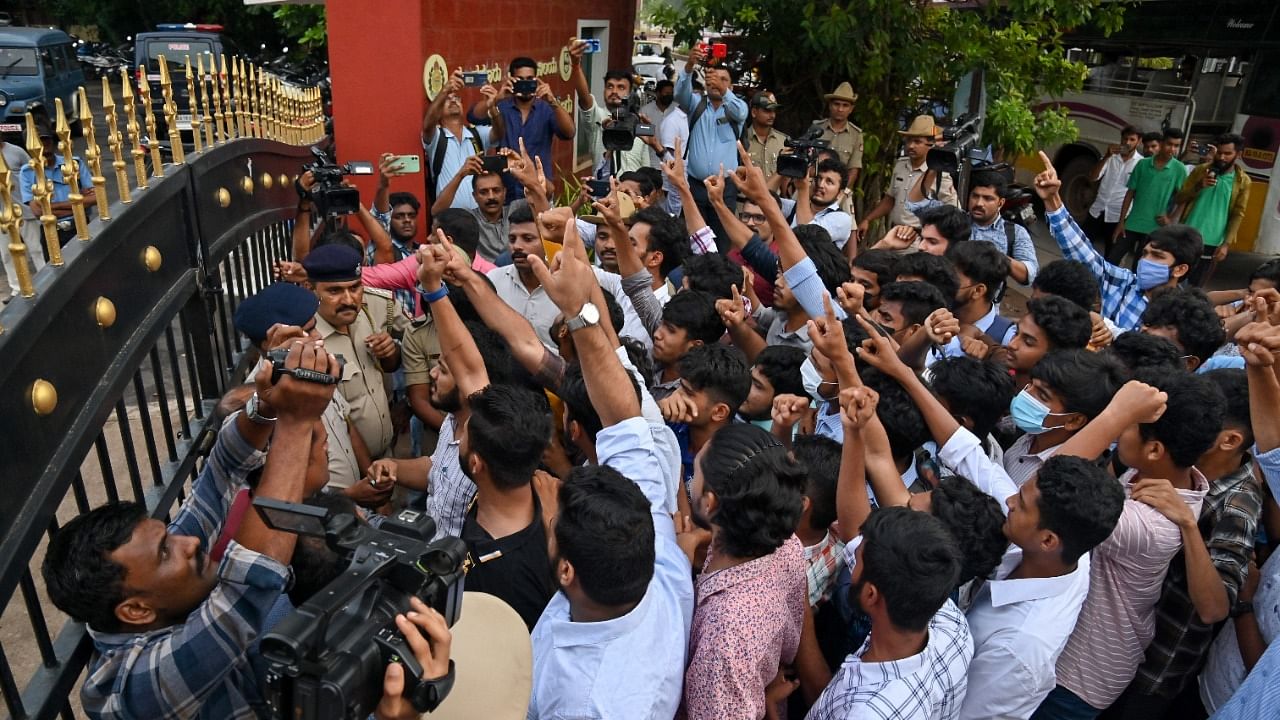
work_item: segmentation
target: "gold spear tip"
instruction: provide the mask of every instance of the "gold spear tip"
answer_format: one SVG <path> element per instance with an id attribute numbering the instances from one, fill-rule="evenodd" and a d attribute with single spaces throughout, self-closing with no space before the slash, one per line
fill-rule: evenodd
<path id="1" fill-rule="evenodd" d="M 67 122 L 61 98 L 55 98 L 55 131 L 58 135 L 69 134 L 70 128 Z"/>
<path id="2" fill-rule="evenodd" d="M 163 54 L 157 55 L 160 70 L 161 80 L 162 83 L 168 83 L 170 80 L 166 58 Z"/>
<path id="3" fill-rule="evenodd" d="M 78 102 L 79 118 L 82 122 L 82 127 L 86 133 L 92 129 L 92 121 L 93 119 L 86 90 L 82 85 L 78 89 Z"/>
<path id="4" fill-rule="evenodd" d="M 111 94 L 110 81 L 108 75 L 103 75 L 101 79 L 103 88 L 102 99 L 102 104 L 104 109 L 113 108 L 115 107 L 115 102 Z"/>

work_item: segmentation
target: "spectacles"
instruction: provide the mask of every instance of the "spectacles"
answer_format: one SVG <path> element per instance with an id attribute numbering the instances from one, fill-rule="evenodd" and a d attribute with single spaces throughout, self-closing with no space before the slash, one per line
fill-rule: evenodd
<path id="1" fill-rule="evenodd" d="M 739 213 L 738 218 L 743 222 L 748 224 L 753 223 L 763 223 L 767 221 L 766 216 L 762 214 L 750 213 Z"/>

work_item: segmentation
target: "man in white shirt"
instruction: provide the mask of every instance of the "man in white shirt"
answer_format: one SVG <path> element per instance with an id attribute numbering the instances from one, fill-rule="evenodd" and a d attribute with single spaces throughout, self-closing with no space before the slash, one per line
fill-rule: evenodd
<path id="1" fill-rule="evenodd" d="M 1142 137 L 1134 126 L 1125 126 L 1120 133 L 1121 140 L 1119 145 L 1109 145 L 1106 153 L 1093 170 L 1091 180 L 1099 183 L 1096 197 L 1088 212 L 1089 216 L 1085 223 L 1085 232 L 1092 241 L 1100 237 L 1105 239 L 1105 255 L 1110 253 L 1116 225 L 1122 220 L 1121 213 L 1130 174 L 1143 155 L 1137 151 Z"/>
<path id="2" fill-rule="evenodd" d="M 1008 515 L 1003 532 L 1012 543 L 993 579 L 984 583 L 966 613 L 975 646 L 968 672 L 968 689 L 960 714 L 960 718 L 1029 718 L 1055 684 L 1055 664 L 1072 631 L 1089 589 L 1089 551 L 1113 532 L 1123 507 L 1125 493 L 1101 468 L 1080 458 L 1061 456 L 1048 459 L 1038 474 L 1007 499 Z"/>
<path id="3" fill-rule="evenodd" d="M 796 184 L 796 213 L 793 227 L 805 224 L 816 224 L 826 229 L 837 248 L 844 250 L 850 238 L 854 224 L 852 215 L 840 209 L 838 201 L 848 179 L 849 169 L 837 160 L 828 158 L 819 162 L 809 177 L 799 179 Z"/>
<path id="4" fill-rule="evenodd" d="M 613 149 L 607 147 L 603 137 L 604 129 L 615 123 L 617 118 L 630 112 L 627 105 L 633 91 L 632 76 L 627 70 L 608 70 L 604 77 L 604 102 L 603 106 L 591 95 L 588 82 L 580 63 L 581 57 L 586 47 L 586 41 L 578 40 L 571 46 L 570 55 L 574 70 L 572 78 L 578 98 L 579 118 L 579 132 L 586 134 L 589 151 L 594 163 L 593 175 L 597 178 L 617 176 L 649 164 L 651 151 L 655 152 L 660 149 L 656 134 L 647 137 L 633 136 L 629 147 Z"/>
<path id="5" fill-rule="evenodd" d="M 674 101 L 674 81 L 664 79 L 657 82 L 654 89 L 654 98 L 640 109 L 640 114 L 652 124 L 656 135 L 660 141 L 664 138 L 664 130 L 669 128 L 667 121 L 671 116 L 679 114 L 680 118 L 685 118 L 684 113 Z M 659 167 L 662 160 L 659 152 L 655 149 L 650 150 L 650 166 Z M 687 120 L 680 120 L 685 126 L 685 131 L 687 134 Z M 666 148 L 675 146 L 663 143 Z"/>

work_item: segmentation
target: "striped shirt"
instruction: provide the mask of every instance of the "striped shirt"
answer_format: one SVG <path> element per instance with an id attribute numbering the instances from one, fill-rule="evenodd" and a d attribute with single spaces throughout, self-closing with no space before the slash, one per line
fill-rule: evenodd
<path id="1" fill-rule="evenodd" d="M 814 545 L 804 547 L 803 551 L 807 566 L 808 596 L 809 606 L 814 607 L 830 598 L 834 587 L 835 580 L 844 564 L 844 554 L 845 544 L 829 529 L 823 539 Z"/>
<path id="2" fill-rule="evenodd" d="M 467 509 L 476 493 L 476 487 L 462 470 L 459 455 L 460 440 L 455 439 L 455 415 L 450 413 L 442 420 L 436 448 L 431 457 L 432 462 L 428 477 L 428 494 L 426 498 L 426 510 L 436 523 L 435 540 L 448 536 L 460 537 Z"/>
<path id="3" fill-rule="evenodd" d="M 1037 453 L 1031 453 L 1031 447 L 1036 435 L 1026 434 L 1017 439 L 1003 455 L 1003 466 L 1010 478 L 1019 489 L 1032 477 L 1036 475 L 1043 464 L 1058 451 L 1061 445 L 1056 445 Z"/>
<path id="4" fill-rule="evenodd" d="M 1170 562 L 1181 547 L 1181 532 L 1177 526 L 1153 507 L 1128 498 L 1132 483 L 1138 479 L 1134 469 L 1120 478 L 1127 498 L 1115 531 L 1093 551 L 1089 591 L 1074 631 L 1057 663 L 1057 682 L 1095 708 L 1106 709 L 1119 697 L 1133 678 L 1154 635 L 1155 609 Z M 1178 494 L 1198 517 L 1208 486 L 1203 474 L 1192 468 L 1193 490 L 1177 490 Z"/>

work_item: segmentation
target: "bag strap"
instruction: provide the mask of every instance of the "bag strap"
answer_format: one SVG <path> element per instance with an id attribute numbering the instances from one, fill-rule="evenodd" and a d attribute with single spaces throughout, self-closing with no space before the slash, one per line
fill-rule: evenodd
<path id="1" fill-rule="evenodd" d="M 704 114 L 709 104 L 708 97 L 704 94 L 687 119 L 690 133 L 690 142 L 686 142 L 684 152 L 684 159 L 687 160 L 692 137 L 693 130 L 697 122 Z"/>

